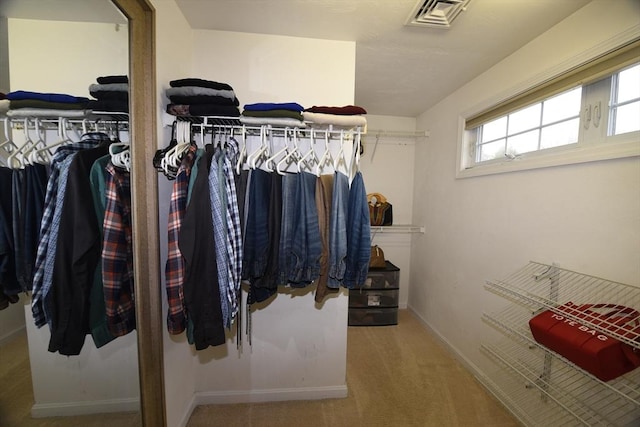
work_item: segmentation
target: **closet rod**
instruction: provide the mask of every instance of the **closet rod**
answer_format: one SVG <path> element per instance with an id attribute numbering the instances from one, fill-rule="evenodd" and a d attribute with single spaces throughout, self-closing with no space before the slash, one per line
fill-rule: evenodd
<path id="1" fill-rule="evenodd" d="M 128 113 L 101 113 L 98 115 L 95 114 L 89 117 L 81 118 L 74 118 L 60 117 L 56 118 L 48 117 L 46 118 L 34 116 L 16 117 L 7 117 L 11 128 L 19 130 L 24 129 L 25 119 L 30 129 L 35 128 L 35 121 L 38 121 L 40 125 L 47 129 L 57 129 L 63 119 L 66 124 L 77 125 L 116 125 L 123 126 L 122 130 L 126 130 L 128 125 Z"/>
<path id="2" fill-rule="evenodd" d="M 380 130 L 370 129 L 365 133 L 370 136 L 381 137 L 391 137 L 410 138 L 429 137 L 431 133 L 427 130 L 421 131 L 402 131 Z"/>
<path id="3" fill-rule="evenodd" d="M 203 130 L 219 132 L 223 133 L 231 131 L 238 134 L 244 131 L 251 135 L 259 134 L 266 127 L 270 131 L 280 134 L 287 129 L 292 130 L 296 130 L 304 136 L 308 136 L 311 131 L 315 132 L 315 136 L 322 138 L 326 134 L 331 138 L 343 136 L 348 139 L 356 135 L 361 136 L 363 132 L 360 126 L 349 128 L 340 126 L 328 125 L 314 126 L 314 124 L 309 122 L 305 122 L 305 127 L 301 127 L 263 124 L 265 125 L 250 125 L 242 124 L 240 120 L 235 118 L 225 117 L 206 116 L 200 117 L 183 117 L 177 116 L 176 121 L 187 121 L 191 123 L 192 128 L 199 132 Z"/>

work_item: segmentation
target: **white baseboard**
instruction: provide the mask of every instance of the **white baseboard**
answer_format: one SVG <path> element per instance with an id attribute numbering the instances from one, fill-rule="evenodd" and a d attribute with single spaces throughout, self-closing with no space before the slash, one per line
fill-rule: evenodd
<path id="1" fill-rule="evenodd" d="M 477 366 L 466 357 L 453 345 L 436 329 L 413 309 L 410 305 L 408 309 L 420 322 L 426 329 L 436 337 L 459 362 L 463 364 L 468 371 L 470 371 L 480 382 L 484 375 Z"/>
<path id="2" fill-rule="evenodd" d="M 294 388 L 278 389 L 256 390 L 241 391 L 201 392 L 196 392 L 196 405 L 215 404 L 242 403 L 254 403 L 276 401 L 309 400 L 316 400 L 334 398 L 345 398 L 348 394 L 348 389 L 346 385 L 340 386 L 315 387 L 305 388 Z"/>
<path id="3" fill-rule="evenodd" d="M 270 389 L 266 390 L 232 391 L 220 391 L 196 392 L 190 401 L 179 424 L 180 427 L 185 427 L 196 407 L 201 405 L 243 403 L 256 403 L 282 401 L 305 400 L 317 400 L 333 398 L 347 398 L 349 389 L 345 386 L 335 386 L 304 388 Z"/>
<path id="4" fill-rule="evenodd" d="M 182 427 L 186 427 L 191 416 L 193 412 L 198 405 L 197 401 L 197 397 L 194 393 L 191 398 L 187 406 L 183 416 L 178 425 L 178 426 Z"/>
<path id="5" fill-rule="evenodd" d="M 33 418 L 53 417 L 62 416 L 71 416 L 103 413 L 124 412 L 136 412 L 140 410 L 140 402 L 138 398 L 130 398 L 128 399 L 116 399 L 100 401 L 76 402 L 53 403 L 39 404 L 37 403 L 32 406 L 31 413 Z"/>
<path id="6" fill-rule="evenodd" d="M 26 326 L 24 325 L 23 325 L 11 331 L 6 333 L 2 336 L 0 336 L 0 346 L 10 341 L 11 340 L 16 336 L 24 331 Z"/>

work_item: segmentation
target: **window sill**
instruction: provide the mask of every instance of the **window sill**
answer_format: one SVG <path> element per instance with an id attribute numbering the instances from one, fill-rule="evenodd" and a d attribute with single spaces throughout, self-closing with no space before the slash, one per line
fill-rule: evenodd
<path id="1" fill-rule="evenodd" d="M 640 132 L 635 132 L 610 138 L 609 142 L 596 145 L 584 145 L 569 149 L 561 149 L 546 153 L 540 152 L 535 152 L 522 155 L 513 159 L 478 165 L 457 171 L 456 178 L 465 178 L 550 167 L 622 158 L 640 156 Z"/>

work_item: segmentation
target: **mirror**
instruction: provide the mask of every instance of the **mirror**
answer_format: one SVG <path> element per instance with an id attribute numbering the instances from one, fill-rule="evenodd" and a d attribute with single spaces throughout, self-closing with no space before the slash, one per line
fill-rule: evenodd
<path id="1" fill-rule="evenodd" d="M 159 262 L 157 238 L 157 194 L 155 173 L 145 166 L 150 164 L 155 148 L 155 90 L 153 41 L 154 19 L 152 7 L 145 0 L 114 0 L 114 4 L 127 17 L 118 22 L 109 24 L 114 32 L 124 32 L 126 46 L 127 20 L 129 53 L 122 71 L 114 74 L 129 74 L 130 111 L 129 138 L 133 142 L 131 152 L 132 221 L 134 248 L 134 278 L 136 289 L 137 330 L 106 345 L 100 352 L 89 351 L 97 357 L 81 359 L 92 339 L 88 336 L 80 356 L 68 358 L 52 353 L 47 354 L 39 333 L 48 334 L 47 328 L 35 329 L 28 301 L 25 311 L 29 345 L 29 355 L 32 360 L 32 373 L 35 403 L 52 398 L 55 404 L 45 403 L 39 407 L 41 414 L 64 415 L 71 413 L 82 413 L 82 407 L 76 411 L 64 402 L 57 399 L 78 385 L 80 395 L 96 393 L 91 399 L 106 401 L 112 408 L 102 407 L 98 412 L 117 410 L 132 404 L 142 409 L 140 414 L 102 415 L 95 417 L 101 425 L 109 419 L 128 425 L 164 425 L 160 289 L 148 284 L 159 283 Z M 0 82 L 0 91 L 6 93 L 9 88 L 47 92 L 65 93 L 66 89 L 54 86 L 36 88 L 32 85 L 23 87 L 15 86 L 5 77 L 12 64 L 7 64 L 11 49 L 7 17 L 0 19 L 2 72 Z M 36 68 L 49 74 L 39 80 L 51 81 L 52 65 L 81 55 L 78 70 L 91 70 L 91 55 L 108 55 L 108 49 L 99 49 L 95 45 L 93 49 L 74 49 L 74 55 L 64 55 L 61 48 L 58 61 L 45 62 Z M 29 408 L 16 418 L 11 417 L 20 398 L 9 388 L 0 401 L 0 424 L 10 425 L 16 419 L 19 426 L 30 419 Z M 104 373 L 106 360 L 125 366 L 124 373 L 129 385 L 123 389 Z M 21 328 L 14 315 L 21 310 L 12 306 L 9 310 L 0 311 L 0 325 Z M 102 380 L 110 381 L 105 399 L 104 390 L 93 390 L 92 376 L 98 374 L 101 369 L 91 369 L 93 365 L 102 366 Z M 65 6 L 96 12 L 96 1 L 66 1 Z M 89 418 L 55 418 L 56 425 L 85 425 L 90 425 Z M 3 345 L 0 349 L 3 363 L 8 369 L 12 366 L 9 360 L 16 352 Z M 22 50 L 37 58 L 37 44 Z M 18 3 L 3 1 L 3 12 Z M 96 412 L 91 403 L 84 407 L 85 412 Z M 93 71 L 92 79 L 109 73 Z M 29 368 L 23 364 L 21 369 L 27 371 L 23 377 L 29 378 Z M 120 396 L 120 401 L 110 398 L 109 392 Z M 65 373 L 73 376 L 60 379 L 54 377 Z M 81 78 L 86 86 L 95 81 Z M 99 0 L 112 8 L 109 0 Z M 12 377 L 12 372 L 6 372 L 4 378 Z M 36 7 L 37 13 L 43 13 L 43 8 Z M 45 13 L 46 18 L 50 20 L 55 17 Z M 57 12 L 64 8 L 56 3 Z M 38 359 L 52 356 L 47 361 Z M 41 6 L 43 2 L 31 2 Z M 22 306 L 24 299 L 17 306 Z"/>

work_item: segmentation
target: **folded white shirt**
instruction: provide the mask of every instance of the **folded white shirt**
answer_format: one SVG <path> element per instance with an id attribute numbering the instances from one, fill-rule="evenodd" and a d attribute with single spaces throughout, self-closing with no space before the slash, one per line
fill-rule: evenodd
<path id="1" fill-rule="evenodd" d="M 56 118 L 60 117 L 69 118 L 84 118 L 91 114 L 92 110 L 70 110 L 52 109 L 30 108 L 22 108 L 20 109 L 10 110 L 6 112 L 7 117 L 33 117 Z"/>
<path id="2" fill-rule="evenodd" d="M 312 123 L 319 124 L 334 125 L 344 127 L 356 127 L 358 126 L 365 127 L 367 123 L 365 115 L 339 115 L 322 113 L 302 112 L 304 120 Z"/>
<path id="3" fill-rule="evenodd" d="M 269 125 L 286 127 L 290 127 L 305 128 L 306 124 L 302 121 L 291 118 L 285 117 L 250 117 L 241 115 L 239 118 L 240 122 L 246 125 Z"/>

